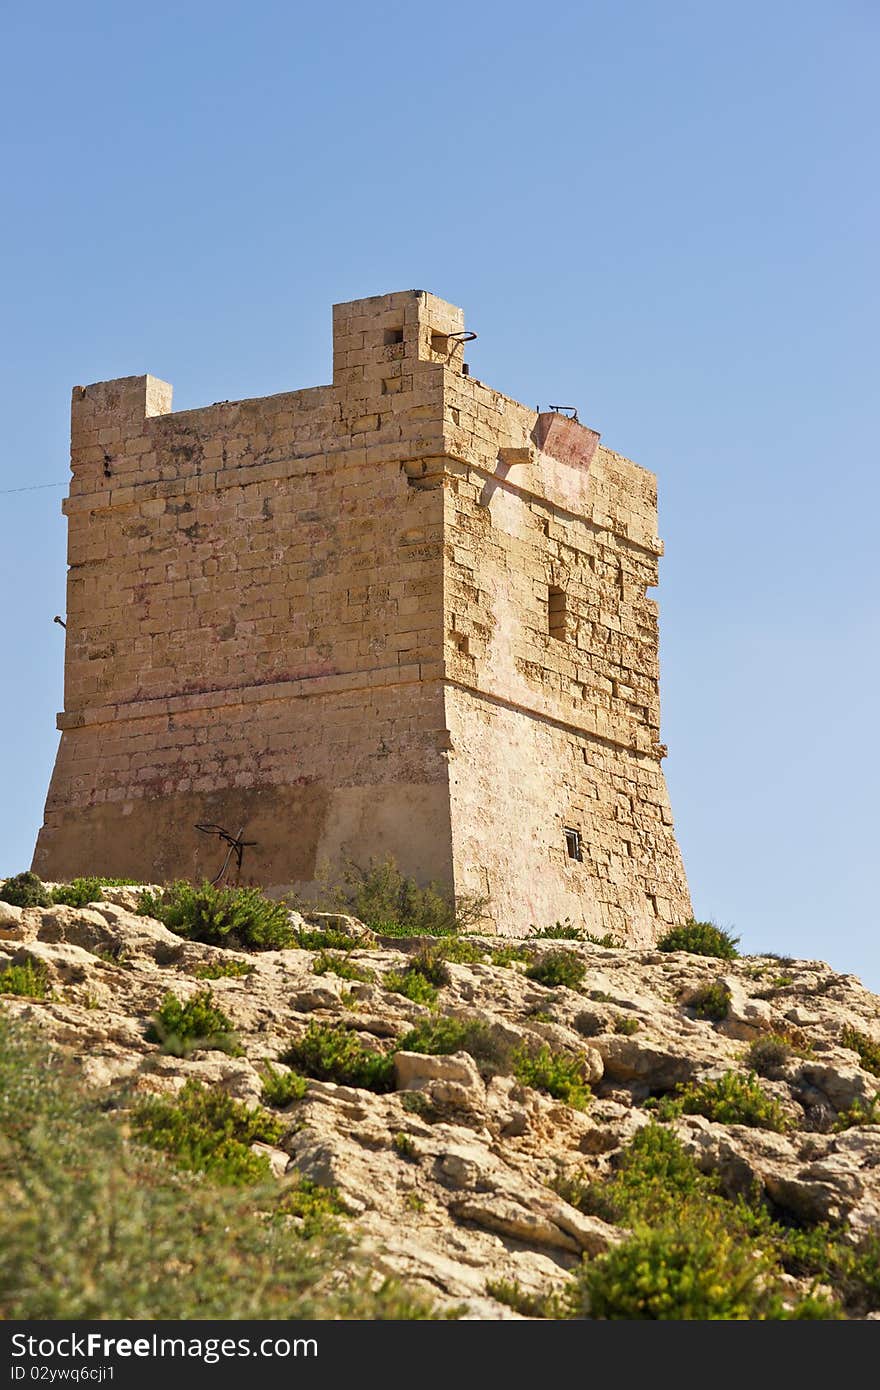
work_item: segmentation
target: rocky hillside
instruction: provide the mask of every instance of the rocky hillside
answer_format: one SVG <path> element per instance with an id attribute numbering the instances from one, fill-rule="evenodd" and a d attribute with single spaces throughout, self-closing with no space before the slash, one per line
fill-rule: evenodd
<path id="1" fill-rule="evenodd" d="M 276 1116 L 271 1142 L 253 1141 L 278 1181 L 301 1177 L 332 1190 L 373 1267 L 426 1294 L 435 1305 L 486 1319 L 555 1312 L 578 1271 L 621 1249 L 652 1221 L 637 1174 L 653 1152 L 636 1138 L 644 1130 L 673 1135 L 704 1203 L 743 1213 L 755 1250 L 773 1248 L 772 1279 L 785 1307 L 832 1294 L 851 1316 L 880 1316 L 880 1112 L 880 1001 L 855 979 L 818 962 L 759 957 L 726 960 L 679 951 L 613 949 L 577 940 L 506 943 L 484 938 L 378 939 L 351 917 L 291 917 L 298 945 L 279 950 L 235 951 L 186 939 L 137 911 L 137 890 L 106 887 L 89 906 L 18 907 L 0 901 L 0 1007 L 76 1058 L 90 1087 L 123 1094 L 128 1108 L 146 1096 L 175 1096 L 192 1079 Z M 646 1171 L 666 1203 L 670 1166 L 666 1159 Z M 187 1038 L 186 1004 L 203 1010 L 202 1037 Z"/>

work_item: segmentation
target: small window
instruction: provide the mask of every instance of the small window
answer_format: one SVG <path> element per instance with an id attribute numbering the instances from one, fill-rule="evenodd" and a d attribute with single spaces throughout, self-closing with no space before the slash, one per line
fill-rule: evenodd
<path id="1" fill-rule="evenodd" d="M 567 633 L 567 608 L 565 591 L 558 587 L 551 586 L 548 591 L 548 626 L 549 636 L 565 642 Z"/>
<path id="2" fill-rule="evenodd" d="M 564 830 L 566 849 L 568 858 L 577 862 L 582 862 L 582 845 L 581 836 L 579 830 L 567 826 Z"/>
<path id="3" fill-rule="evenodd" d="M 402 327 L 399 328 L 392 328 L 384 330 L 384 344 L 386 346 L 403 343 L 404 339 L 404 331 Z"/>

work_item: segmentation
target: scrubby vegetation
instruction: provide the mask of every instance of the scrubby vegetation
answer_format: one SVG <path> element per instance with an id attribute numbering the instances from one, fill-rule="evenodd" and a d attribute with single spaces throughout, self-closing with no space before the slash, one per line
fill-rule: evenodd
<path id="1" fill-rule="evenodd" d="M 357 964 L 346 955 L 340 954 L 327 950 L 321 950 L 312 966 L 312 972 L 317 975 L 331 973 L 342 979 L 358 982 L 369 982 L 375 980 L 375 973 L 371 968 Z"/>
<path id="2" fill-rule="evenodd" d="M 28 960 L 20 964 L 13 964 L 0 971 L 0 994 L 15 995 L 34 998 L 46 998 L 50 991 L 48 975 L 44 966 Z"/>
<path id="3" fill-rule="evenodd" d="M 68 883 L 58 885 L 50 891 L 52 903 L 79 908 L 102 900 L 101 888 L 105 887 L 126 885 L 131 880 L 100 876 L 76 877 Z"/>
<path id="4" fill-rule="evenodd" d="M 147 1030 L 147 1039 L 160 1044 L 166 1053 L 182 1057 L 198 1049 L 214 1049 L 236 1055 L 241 1055 L 241 1048 L 231 1021 L 215 1002 L 211 991 L 208 987 L 184 1001 L 170 991 L 165 995 Z"/>
<path id="5" fill-rule="evenodd" d="M 534 1050 L 523 1048 L 513 1054 L 513 1073 L 521 1083 L 545 1092 L 578 1110 L 585 1110 L 591 1098 L 591 1090 L 584 1077 L 581 1064 L 575 1056 L 552 1049 L 546 1044 Z"/>
<path id="6" fill-rule="evenodd" d="M 766 1034 L 754 1040 L 750 1045 L 745 1057 L 746 1066 L 759 1076 L 770 1078 L 775 1077 L 783 1065 L 794 1052 L 789 1040 L 778 1034 Z"/>
<path id="7" fill-rule="evenodd" d="M 347 865 L 341 883 L 328 888 L 328 896 L 336 909 L 349 912 L 377 933 L 390 936 L 418 935 L 441 936 L 472 929 L 483 919 L 488 899 L 474 895 L 454 896 L 435 882 L 422 887 L 414 879 L 402 873 L 391 856 L 383 861 L 371 861 L 366 868 L 352 862 Z"/>
<path id="8" fill-rule="evenodd" d="M 657 1113 L 660 1118 L 669 1119 L 681 1114 L 700 1114 L 710 1120 L 725 1124 L 738 1124 L 782 1133 L 790 1128 L 790 1121 L 778 1100 L 766 1092 L 752 1073 L 744 1077 L 736 1071 L 728 1071 L 716 1079 L 688 1083 L 678 1088 L 675 1097 L 665 1097 L 658 1104 Z"/>
<path id="9" fill-rule="evenodd" d="M 0 888 L 0 900 L 19 907 L 47 907 L 51 905 L 51 899 L 49 891 L 38 876 L 28 870 L 6 879 Z"/>
<path id="10" fill-rule="evenodd" d="M 355 1033 L 338 1026 L 313 1022 L 302 1037 L 292 1044 L 280 1060 L 297 1070 L 316 1079 L 381 1092 L 392 1091 L 394 1083 L 394 1064 L 391 1056 L 368 1048 Z"/>
<path id="11" fill-rule="evenodd" d="M 293 1071 L 282 1072 L 267 1062 L 264 1067 L 264 1075 L 261 1098 L 264 1104 L 276 1108 L 283 1109 L 305 1097 L 308 1086 L 306 1078 Z"/>
<path id="12" fill-rule="evenodd" d="M 491 965 L 506 967 L 522 963 L 529 964 L 535 957 L 535 949 L 522 944 L 514 943 L 492 949 L 490 956 Z"/>
<path id="13" fill-rule="evenodd" d="M 664 952 L 681 951 L 729 960 L 738 958 L 737 944 L 740 938 L 711 922 L 699 922 L 693 920 L 673 928 L 658 941 L 657 949 Z"/>
<path id="14" fill-rule="evenodd" d="M 778 1224 L 759 1202 L 732 1201 L 722 1197 L 716 1177 L 704 1175 L 673 1133 L 654 1123 L 639 1132 L 622 1152 L 611 1175 L 604 1181 L 561 1180 L 555 1185 L 562 1196 L 582 1210 L 632 1229 L 633 1234 L 608 1254 L 585 1264 L 570 1286 L 567 1315 L 623 1319 L 704 1319 L 708 1320 L 840 1318 L 839 1305 L 815 1294 L 794 1299 L 783 1283 L 783 1273 L 820 1277 L 828 1274 L 833 1260 L 845 1258 L 846 1243 L 826 1230 L 819 1240 L 811 1232 L 791 1231 Z M 865 1302 L 864 1278 L 846 1299 Z"/>
<path id="15" fill-rule="evenodd" d="M 479 1019 L 464 1019 L 440 1015 L 422 1022 L 401 1038 L 397 1048 L 402 1051 L 441 1055 L 464 1051 L 471 1055 L 484 1078 L 511 1072 L 513 1045 L 497 1031 Z"/>
<path id="16" fill-rule="evenodd" d="M 842 1045 L 856 1052 L 859 1058 L 860 1065 L 866 1070 L 880 1077 L 880 1043 L 864 1033 L 852 1027 L 845 1027 L 841 1034 L 841 1041 Z"/>
<path id="17" fill-rule="evenodd" d="M 180 879 L 156 895 L 146 890 L 139 899 L 138 912 L 156 919 L 176 934 L 190 940 L 241 950 L 277 950 L 296 945 L 296 937 L 288 918 L 288 910 L 284 904 L 267 898 L 256 887 L 220 888 L 206 882 L 196 886 Z"/>
<path id="18" fill-rule="evenodd" d="M 231 959 L 224 961 L 217 961 L 194 968 L 193 974 L 195 978 L 213 980 L 224 978 L 244 978 L 253 973 L 254 967 L 252 963 L 235 959 Z"/>
<path id="19" fill-rule="evenodd" d="M 586 976 L 586 964 L 571 951 L 562 948 L 542 954 L 526 971 L 526 975 L 537 982 L 549 987 L 564 986 L 573 989 L 578 989 Z"/>
<path id="20" fill-rule="evenodd" d="M 148 1320 L 337 1318 L 386 1319 L 430 1316 L 424 1303 L 387 1281 L 376 1285 L 367 1264 L 327 1219 L 336 1202 L 333 1194 L 305 1183 L 293 1188 L 217 1188 L 206 1172 L 201 1180 L 179 1174 L 127 1139 L 125 1129 L 84 1092 L 76 1078 L 23 1029 L 0 1016 L 0 1202 L 5 1230 L 0 1250 L 0 1318 L 41 1320 L 132 1319 Z"/>
<path id="21" fill-rule="evenodd" d="M 721 981 L 716 981 L 703 986 L 691 994 L 687 1002 L 697 1018 L 713 1021 L 722 1021 L 728 1016 L 731 1000 L 731 992 L 728 986 Z"/>
<path id="22" fill-rule="evenodd" d="M 176 1098 L 154 1097 L 140 1103 L 131 1115 L 133 1132 L 141 1142 L 168 1154 L 177 1166 L 190 1171 L 207 1173 L 213 1181 L 226 1185 L 240 1186 L 267 1180 L 271 1175 L 267 1157 L 252 1151 L 249 1146 L 256 1141 L 275 1145 L 285 1132 L 284 1123 L 264 1110 L 249 1108 L 218 1089 L 205 1087 L 194 1081 L 188 1081 Z"/>

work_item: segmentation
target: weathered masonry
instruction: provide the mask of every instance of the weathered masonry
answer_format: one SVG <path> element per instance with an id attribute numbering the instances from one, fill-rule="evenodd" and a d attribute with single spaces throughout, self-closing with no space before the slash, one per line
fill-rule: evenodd
<path id="1" fill-rule="evenodd" d="M 64 713 L 60 745 L 33 867 L 47 879 L 98 872 L 149 880 L 214 875 L 219 851 L 194 827 L 212 821 L 257 843 L 245 851 L 243 878 L 276 891 L 311 884 L 323 868 L 393 854 L 406 873 L 491 897 L 490 918 L 499 932 L 517 933 L 564 918 L 643 943 L 691 911 L 660 762 L 657 609 L 645 590 L 657 582 L 656 489 L 653 475 L 601 445 L 597 434 L 558 411 L 536 413 L 467 375 L 462 311 L 424 292 L 406 291 L 334 306 L 333 385 L 171 414 L 171 387 L 147 375 L 74 388 Z"/>

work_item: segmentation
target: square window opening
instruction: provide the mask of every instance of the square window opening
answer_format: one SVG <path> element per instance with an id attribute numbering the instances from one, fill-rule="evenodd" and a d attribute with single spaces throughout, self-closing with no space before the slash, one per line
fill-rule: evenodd
<path id="1" fill-rule="evenodd" d="M 579 862 L 583 862 L 582 843 L 581 836 L 578 829 L 570 827 L 565 827 L 564 831 L 567 855 L 569 859 Z"/>
<path id="2" fill-rule="evenodd" d="M 389 346 L 389 345 L 400 344 L 404 342 L 404 331 L 403 327 L 384 329 L 384 345 Z"/>

